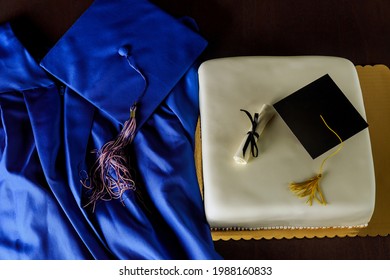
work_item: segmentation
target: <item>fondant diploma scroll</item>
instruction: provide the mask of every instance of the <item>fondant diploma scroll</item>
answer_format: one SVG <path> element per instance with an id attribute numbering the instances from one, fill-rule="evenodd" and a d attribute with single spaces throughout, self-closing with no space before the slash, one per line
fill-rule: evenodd
<path id="1" fill-rule="evenodd" d="M 246 135 L 242 141 L 233 157 L 236 163 L 241 164 L 247 164 L 251 156 L 256 158 L 258 155 L 258 151 L 257 142 L 259 138 L 267 124 L 272 118 L 275 112 L 274 108 L 270 105 L 264 104 L 261 108 L 259 113 L 255 113 L 253 117 L 251 115 L 248 111 L 244 110 L 240 110 L 246 113 L 251 123 L 251 126 L 248 131 Z"/>

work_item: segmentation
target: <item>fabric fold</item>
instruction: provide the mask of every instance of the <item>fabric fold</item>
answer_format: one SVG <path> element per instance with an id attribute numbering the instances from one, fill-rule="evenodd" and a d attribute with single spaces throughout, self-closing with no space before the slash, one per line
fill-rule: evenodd
<path id="1" fill-rule="evenodd" d="M 49 79 L 47 73 L 36 63 L 34 59 L 27 51 L 15 36 L 9 23 L 0 25 L 0 70 L 1 74 L 0 81 L 0 92 L 6 92 L 19 91 L 42 87 L 46 87 L 52 85 L 53 81 Z"/>

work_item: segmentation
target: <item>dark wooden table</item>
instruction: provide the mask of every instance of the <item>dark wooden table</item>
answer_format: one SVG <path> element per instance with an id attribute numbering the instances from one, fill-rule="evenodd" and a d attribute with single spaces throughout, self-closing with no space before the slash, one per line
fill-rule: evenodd
<path id="1" fill-rule="evenodd" d="M 300 0 L 152 0 L 160 7 L 176 17 L 189 16 L 195 19 L 199 26 L 200 32 L 208 41 L 209 45 L 201 60 L 221 57 L 255 55 L 318 55 L 339 56 L 349 59 L 356 65 L 384 64 L 390 67 L 390 0 L 322 0 L 318 1 Z M 225 241 L 214 242 L 216 249 L 225 259 L 390 259 L 390 237 L 355 237 L 353 238 L 339 238 L 275 240 Z"/>

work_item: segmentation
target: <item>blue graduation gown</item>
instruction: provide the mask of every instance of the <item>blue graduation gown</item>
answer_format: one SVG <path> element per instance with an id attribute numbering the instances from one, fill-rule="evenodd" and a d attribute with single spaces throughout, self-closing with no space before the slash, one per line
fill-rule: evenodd
<path id="1" fill-rule="evenodd" d="M 63 36 L 41 61 L 34 60 L 15 36 L 8 22 L 0 27 L 0 258 L 5 259 L 215 259 L 220 257 L 214 250 L 197 181 L 193 157 L 194 149 L 194 134 L 198 112 L 198 95 L 197 72 L 194 64 L 207 43 L 193 30 L 144 0 L 96 0 Z M 132 164 L 136 172 L 137 187 L 141 189 L 145 200 L 142 204 L 133 191 L 126 191 L 122 201 L 116 200 L 97 202 L 94 213 L 85 207 L 86 193 L 81 181 L 97 157 L 91 152 L 116 136 L 129 116 L 129 108 L 139 97 L 145 85 L 142 75 L 133 69 L 121 52 L 124 48 L 128 49 L 130 56 L 147 80 L 146 92 L 140 103 L 137 118 L 138 130 L 132 146 Z"/>

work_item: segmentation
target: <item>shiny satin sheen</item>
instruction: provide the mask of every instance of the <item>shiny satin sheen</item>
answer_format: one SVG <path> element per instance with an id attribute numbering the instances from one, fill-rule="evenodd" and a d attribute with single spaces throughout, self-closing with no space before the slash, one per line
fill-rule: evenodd
<path id="1" fill-rule="evenodd" d="M 17 39 L 8 23 L 0 26 L 0 236 L 0 259 L 219 259 L 212 242 L 197 181 L 193 157 L 194 147 L 194 134 L 198 112 L 198 92 L 196 59 L 206 46 L 205 41 L 193 30 L 146 1 L 134 0 L 107 1 L 97 0 L 66 33 L 40 62 L 35 61 Z M 117 200 L 98 202 L 94 213 L 83 206 L 87 197 L 80 181 L 92 165 L 96 156 L 91 152 L 116 136 L 129 115 L 129 108 L 142 90 L 142 78 L 117 51 L 124 46 L 130 48 L 131 56 L 148 80 L 148 87 L 139 107 L 138 130 L 132 146 L 132 162 L 143 199 L 139 199 L 134 192 L 126 191 L 123 202 Z"/>

